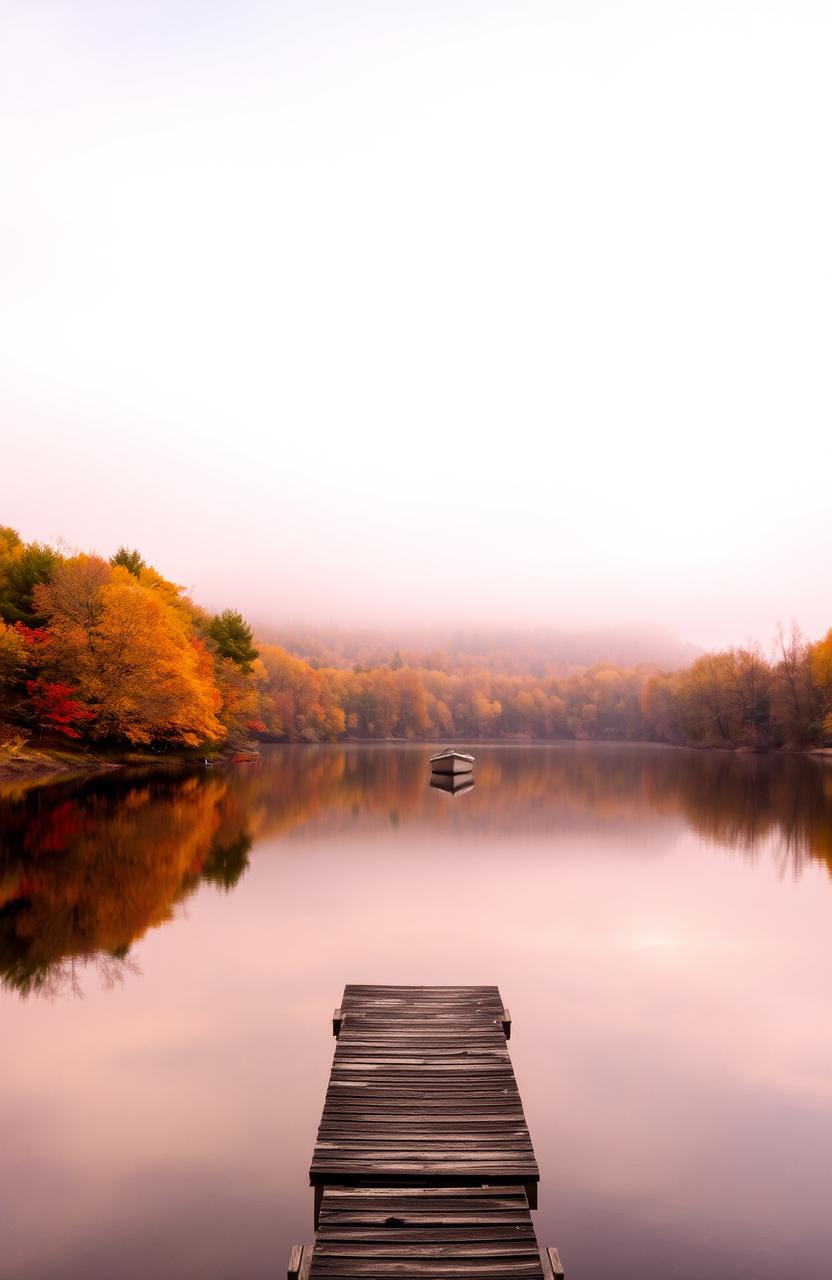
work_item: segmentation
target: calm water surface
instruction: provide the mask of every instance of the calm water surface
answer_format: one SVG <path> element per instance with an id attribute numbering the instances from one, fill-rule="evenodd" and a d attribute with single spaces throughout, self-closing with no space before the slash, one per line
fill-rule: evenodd
<path id="1" fill-rule="evenodd" d="M 512 1055 L 541 1169 L 539 1238 L 560 1248 L 570 1280 L 734 1277 L 828 1279 L 832 1167 L 832 765 L 817 760 L 704 754 L 653 747 L 569 745 L 479 748 L 475 788 L 456 798 L 427 787 L 426 747 L 276 748 L 260 764 L 164 775 L 118 776 L 0 797 L 0 1205 L 0 1275 L 18 1280 L 261 1278 L 283 1275 L 289 1244 L 311 1238 L 311 1197 L 306 1175 L 332 1056 L 329 1018 L 345 982 L 498 983 L 513 1016 Z"/>

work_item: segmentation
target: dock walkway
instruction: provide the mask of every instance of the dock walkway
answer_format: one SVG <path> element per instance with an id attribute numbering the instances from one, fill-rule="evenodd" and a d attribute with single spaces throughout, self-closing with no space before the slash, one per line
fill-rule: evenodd
<path id="1" fill-rule="evenodd" d="M 507 1046 L 511 1023 L 497 987 L 391 987 L 348 985 L 332 1023 L 338 1041 L 310 1171 L 310 1184 L 315 1188 L 315 1244 L 292 1248 L 288 1280 L 330 1280 L 447 1277 L 451 1280 L 556 1280 L 563 1275 L 555 1249 L 539 1251 L 529 1211 L 537 1205 L 538 1169 Z"/>
<path id="2" fill-rule="evenodd" d="M 338 1040 L 310 1172 L 311 1185 L 346 1184 L 394 1185 L 416 1180 L 421 1184 L 478 1185 L 485 1183 L 525 1186 L 530 1207 L 535 1208 L 539 1172 L 507 1046 L 509 1020 L 497 987 L 371 987 L 348 985 L 335 1020 Z"/>

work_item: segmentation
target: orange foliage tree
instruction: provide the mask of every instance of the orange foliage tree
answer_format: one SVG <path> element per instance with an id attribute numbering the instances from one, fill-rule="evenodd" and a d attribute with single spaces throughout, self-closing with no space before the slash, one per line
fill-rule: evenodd
<path id="1" fill-rule="evenodd" d="M 49 621 L 48 668 L 74 682 L 80 701 L 92 711 L 92 736 L 144 744 L 167 742 L 191 746 L 223 738 L 224 730 L 217 717 L 220 700 L 214 680 L 211 657 L 203 643 L 190 632 L 187 616 L 161 593 L 145 585 L 121 565 L 112 567 L 93 557 L 79 556 L 60 564 L 50 585 L 35 588 L 36 604 Z"/>

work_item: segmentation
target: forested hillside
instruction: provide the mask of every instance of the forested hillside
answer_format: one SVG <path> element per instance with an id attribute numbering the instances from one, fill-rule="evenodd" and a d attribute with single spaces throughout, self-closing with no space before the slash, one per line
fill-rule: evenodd
<path id="1" fill-rule="evenodd" d="M 674 633 L 655 627 L 610 627 L 593 630 L 557 628 L 425 628 L 401 627 L 395 630 L 259 626 L 259 639 L 275 644 L 315 666 L 347 668 L 358 666 L 369 668 L 390 663 L 437 670 L 481 669 L 497 674 L 545 677 L 567 675 L 602 662 L 619 666 L 649 665 L 664 669 L 674 669 L 690 664 L 703 651 L 680 640 Z"/>
<path id="2" fill-rule="evenodd" d="M 4 742 L 58 740 L 167 749 L 209 748 L 250 735 L 272 740 L 319 741 L 346 738 L 532 738 L 623 739 L 762 748 L 818 746 L 832 737 L 832 632 L 811 644 L 796 627 L 779 636 L 768 658 L 757 645 L 706 654 L 675 670 L 662 670 L 658 663 L 620 664 L 606 660 L 558 674 L 551 633 L 540 633 L 522 642 L 517 635 L 451 638 L 447 650 L 384 652 L 379 639 L 339 640 L 342 649 L 299 655 L 256 639 L 247 621 L 233 609 L 210 615 L 133 551 L 122 547 L 108 561 L 94 554 L 64 554 L 45 544 L 23 542 L 13 529 L 0 529 L 0 734 Z M 363 657 L 349 661 L 347 645 Z"/>

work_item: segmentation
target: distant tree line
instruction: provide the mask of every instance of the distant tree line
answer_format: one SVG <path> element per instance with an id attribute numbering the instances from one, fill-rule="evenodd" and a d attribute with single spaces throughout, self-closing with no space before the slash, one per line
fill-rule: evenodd
<path id="1" fill-rule="evenodd" d="M 509 673 L 454 662 L 445 654 L 418 656 L 396 650 L 368 665 L 322 666 L 271 644 L 256 643 L 248 622 L 233 608 L 212 616 L 145 562 L 137 551 L 122 547 L 108 561 L 92 554 L 65 555 L 44 544 L 23 542 L 14 530 L 0 527 L 0 734 L 19 732 L 79 741 L 163 748 L 213 746 L 250 733 L 271 740 L 322 741 L 344 738 L 457 738 L 646 740 L 719 746 L 808 748 L 832 740 L 832 632 L 811 644 L 796 627 L 779 634 L 770 657 L 755 645 L 705 654 L 682 669 L 666 672 L 644 665 L 625 667 L 602 663 L 565 676 Z"/>

